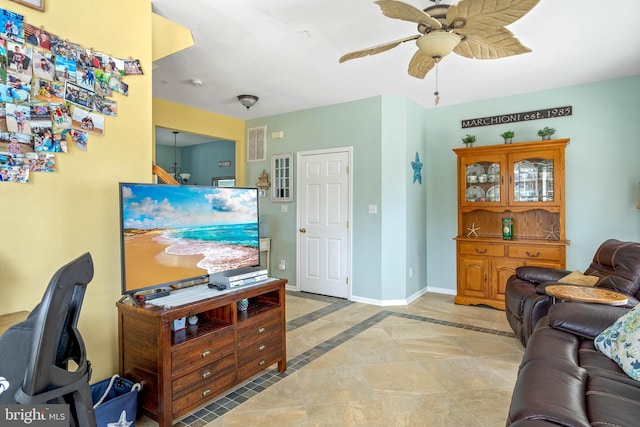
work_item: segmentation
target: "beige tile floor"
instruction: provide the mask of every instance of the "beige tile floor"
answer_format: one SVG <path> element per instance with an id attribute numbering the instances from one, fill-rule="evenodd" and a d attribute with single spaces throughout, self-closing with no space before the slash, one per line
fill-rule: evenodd
<path id="1" fill-rule="evenodd" d="M 215 415 L 207 411 L 198 411 L 174 425 L 195 427 L 278 426 L 382 426 L 504 426 L 517 371 L 524 349 L 513 336 L 502 311 L 481 307 L 454 305 L 452 296 L 428 293 L 407 306 L 381 307 L 332 299 L 316 300 L 314 295 L 287 292 L 287 357 L 289 361 L 302 357 L 311 349 L 317 349 L 303 366 L 289 366 L 286 375 L 256 392 L 250 391 L 249 398 L 239 404 L 235 402 L 223 414 Z M 154 427 L 156 423 L 144 417 L 137 422 L 138 427 Z M 324 344 L 329 343 L 328 350 L 317 350 Z M 296 326 L 295 321 L 307 319 Z"/>

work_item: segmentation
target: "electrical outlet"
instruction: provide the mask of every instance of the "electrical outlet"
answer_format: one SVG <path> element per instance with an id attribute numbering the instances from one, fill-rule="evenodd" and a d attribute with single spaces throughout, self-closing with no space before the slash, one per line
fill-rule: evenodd
<path id="1" fill-rule="evenodd" d="M 409 271 L 409 278 L 412 278 L 413 276 L 413 270 L 410 266 Z"/>
<path id="2" fill-rule="evenodd" d="M 377 214 L 377 205 L 368 205 L 368 213 L 371 214 Z"/>

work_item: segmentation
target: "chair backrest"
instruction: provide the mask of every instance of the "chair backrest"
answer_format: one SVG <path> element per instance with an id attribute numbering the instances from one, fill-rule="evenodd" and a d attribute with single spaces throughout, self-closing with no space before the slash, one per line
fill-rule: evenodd
<path id="1" fill-rule="evenodd" d="M 594 256 L 591 264 L 585 272 L 586 275 L 598 276 L 600 279 L 596 286 L 610 289 L 640 298 L 640 243 L 632 242 L 624 242 L 614 239 L 609 239 L 600 246 Z"/>
<path id="2" fill-rule="evenodd" d="M 94 271 L 90 253 L 86 253 L 62 267 L 54 274 L 39 305 L 35 308 L 30 317 L 37 316 L 34 324 L 32 344 L 22 389 L 25 394 L 32 396 L 72 383 L 85 375 L 90 368 L 86 355 L 85 345 L 77 328 L 77 324 L 87 284 L 92 280 Z M 72 371 L 68 369 L 70 360 L 78 366 Z"/>

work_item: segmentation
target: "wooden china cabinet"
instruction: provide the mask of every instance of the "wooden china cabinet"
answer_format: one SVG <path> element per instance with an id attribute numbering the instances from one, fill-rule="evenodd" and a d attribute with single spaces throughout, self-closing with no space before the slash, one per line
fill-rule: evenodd
<path id="1" fill-rule="evenodd" d="M 506 282 L 518 266 L 533 265 L 565 269 L 567 241 L 565 231 L 565 184 L 564 155 L 569 139 L 551 140 L 454 149 L 457 156 L 458 186 L 458 233 L 456 239 L 457 255 L 457 290 L 455 304 L 482 304 L 504 310 Z M 503 234 L 504 225 L 511 225 L 512 237 Z"/>

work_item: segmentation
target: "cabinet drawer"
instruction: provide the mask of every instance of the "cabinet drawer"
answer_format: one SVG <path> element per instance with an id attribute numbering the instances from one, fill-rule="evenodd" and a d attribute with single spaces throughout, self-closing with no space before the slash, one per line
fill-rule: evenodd
<path id="1" fill-rule="evenodd" d="M 175 377 L 177 373 L 183 372 L 212 362 L 219 359 L 225 355 L 233 352 L 234 344 L 233 329 L 229 329 L 221 333 L 207 335 L 193 340 L 188 345 L 182 346 L 172 353 L 171 362 L 172 371 Z"/>
<path id="2" fill-rule="evenodd" d="M 238 323 L 238 343 L 240 344 L 258 337 L 266 337 L 282 331 L 281 317 L 281 313 L 280 309 L 275 309 L 267 312 L 254 318 L 248 319 Z"/>
<path id="3" fill-rule="evenodd" d="M 173 419 L 205 403 L 231 386 L 235 381 L 235 372 L 233 368 L 230 368 L 217 378 L 199 385 L 191 389 L 178 397 L 174 396 L 173 405 Z"/>
<path id="4" fill-rule="evenodd" d="M 172 389 L 174 394 L 178 394 L 185 389 L 193 386 L 199 382 L 204 381 L 208 382 L 218 377 L 226 370 L 234 367 L 234 355 L 230 354 L 212 363 L 190 372 L 172 381 Z"/>
<path id="5" fill-rule="evenodd" d="M 503 244 L 498 244 L 479 242 L 459 242 L 459 250 L 461 255 L 473 255 L 496 256 L 505 256 L 505 250 Z"/>
<path id="6" fill-rule="evenodd" d="M 282 352 L 282 334 L 276 334 L 269 337 L 252 342 L 248 344 L 243 344 L 238 350 L 238 356 L 239 366 L 242 366 L 255 359 L 262 358 L 270 359 L 279 357 Z"/>
<path id="7" fill-rule="evenodd" d="M 272 351 L 268 353 L 261 353 L 261 357 L 248 361 L 246 364 L 242 365 L 238 368 L 238 381 L 242 381 L 247 379 L 267 368 L 275 363 L 280 361 L 282 356 L 280 351 L 272 348 Z"/>
<path id="8" fill-rule="evenodd" d="M 563 248 L 559 247 L 535 246 L 509 246 L 509 257 L 514 258 L 520 258 L 530 260 L 540 259 L 549 260 L 558 260 L 562 259 Z"/>

